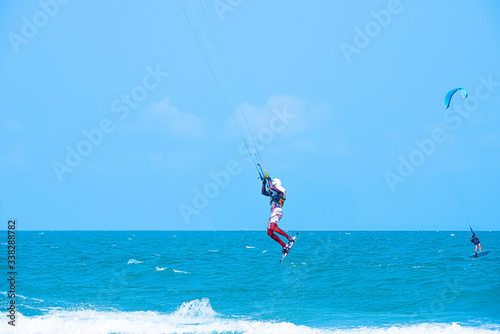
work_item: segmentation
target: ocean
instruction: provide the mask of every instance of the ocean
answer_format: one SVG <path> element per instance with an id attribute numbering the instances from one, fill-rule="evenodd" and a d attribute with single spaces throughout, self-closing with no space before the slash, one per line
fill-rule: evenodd
<path id="1" fill-rule="evenodd" d="M 263 231 L 16 231 L 15 304 L 15 326 L 9 325 L 9 275 L 6 261 L 1 290 L 4 299 L 0 333 L 306 333 L 476 333 L 500 333 L 500 232 L 475 231 L 481 239 L 483 250 L 492 249 L 491 254 L 481 258 L 469 258 L 475 247 L 469 240 L 469 231 L 300 231 L 295 245 L 284 262 L 280 263 L 280 246 Z M 5 260 L 8 252 L 7 233 L 0 234 Z"/>

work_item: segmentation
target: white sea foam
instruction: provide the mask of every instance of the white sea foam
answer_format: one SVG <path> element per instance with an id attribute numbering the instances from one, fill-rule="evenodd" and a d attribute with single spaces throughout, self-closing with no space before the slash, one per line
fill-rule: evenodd
<path id="1" fill-rule="evenodd" d="M 176 273 L 191 274 L 190 272 L 183 271 L 174 269 L 172 270 Z"/>
<path id="2" fill-rule="evenodd" d="M 16 298 L 20 298 L 26 300 L 30 300 L 40 302 L 44 302 L 44 300 L 36 298 L 31 297 L 27 297 L 19 294 L 16 294 Z"/>
<path id="3" fill-rule="evenodd" d="M 249 249 L 253 249 L 256 247 L 252 246 L 244 246 Z"/>
<path id="4" fill-rule="evenodd" d="M 214 252 L 218 252 L 218 250 L 209 250 L 207 251 Z"/>
<path id="5" fill-rule="evenodd" d="M 138 264 L 143 263 L 143 261 L 139 261 L 135 259 L 130 259 L 127 264 Z"/>
<path id="6" fill-rule="evenodd" d="M 158 271 L 162 271 L 168 268 L 169 267 L 158 267 L 157 265 L 156 270 Z"/>
<path id="7" fill-rule="evenodd" d="M 169 314 L 163 314 L 155 312 L 104 312 L 87 309 L 85 310 L 71 311 L 53 310 L 46 315 L 29 317 L 18 314 L 17 322 L 22 325 L 22 332 L 26 334 L 43 333 L 73 333 L 77 334 L 98 333 L 149 333 L 153 334 L 162 333 L 234 333 L 265 334 L 269 333 L 306 334 L 449 334 L 498 334 L 500 331 L 478 327 L 466 327 L 455 323 L 443 324 L 437 324 L 427 323 L 409 326 L 401 325 L 389 327 L 362 327 L 337 329 L 333 328 L 319 328 L 297 325 L 287 322 L 273 322 L 224 317 L 213 310 L 208 299 L 205 298 L 184 303 L 173 312 Z M 0 327 L 0 333 L 17 333 L 13 327 L 2 321 Z"/>

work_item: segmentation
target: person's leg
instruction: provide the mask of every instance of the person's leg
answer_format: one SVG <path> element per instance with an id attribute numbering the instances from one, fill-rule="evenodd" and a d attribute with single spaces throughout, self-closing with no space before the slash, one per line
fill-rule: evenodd
<path id="1" fill-rule="evenodd" d="M 291 238 L 288 235 L 275 224 L 275 229 L 274 227 L 273 231 L 279 233 L 281 235 L 282 235 L 287 238 L 288 241 Z"/>
<path id="2" fill-rule="evenodd" d="M 481 253 L 481 244 L 479 242 L 478 246 L 479 244 L 479 250 Z"/>
<path id="3" fill-rule="evenodd" d="M 269 236 L 274 240 L 277 242 L 284 248 L 286 247 L 286 244 L 273 232 L 279 232 L 280 231 L 284 233 L 284 232 L 279 229 L 276 224 L 277 223 L 271 223 L 267 231 Z"/>
<path id="4" fill-rule="evenodd" d="M 277 226 L 278 222 L 281 220 L 282 216 L 282 209 L 278 207 L 274 209 L 273 209 L 270 220 L 272 224 L 273 223 L 274 223 L 273 227 L 273 231 L 287 238 L 288 241 L 290 238 L 286 233 Z"/>
<path id="5" fill-rule="evenodd" d="M 476 243 L 475 248 L 475 253 L 477 253 L 477 251 L 478 245 Z"/>

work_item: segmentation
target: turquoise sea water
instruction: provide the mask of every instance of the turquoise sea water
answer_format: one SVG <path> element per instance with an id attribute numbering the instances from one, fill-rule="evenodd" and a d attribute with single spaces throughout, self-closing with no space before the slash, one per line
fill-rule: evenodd
<path id="1" fill-rule="evenodd" d="M 478 232 L 484 249 L 491 249 L 492 253 L 480 259 L 470 259 L 469 255 L 474 249 L 467 232 L 433 232 L 333 231 L 329 232 L 301 231 L 296 244 L 286 260 L 280 264 L 280 246 L 263 231 L 200 232 L 172 231 L 18 231 L 16 291 L 17 317 L 15 329 L 7 324 L 7 316 L 0 324 L 0 333 L 500 333 L 500 232 Z M 7 305 L 8 282 L 4 280 L 4 287 L 0 289 L 5 297 L 4 310 Z M 3 251 L 7 254 L 6 232 L 0 234 Z"/>

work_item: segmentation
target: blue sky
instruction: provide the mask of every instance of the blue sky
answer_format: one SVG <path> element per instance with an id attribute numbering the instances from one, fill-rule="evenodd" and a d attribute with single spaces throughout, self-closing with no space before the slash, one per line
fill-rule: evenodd
<path id="1" fill-rule="evenodd" d="M 241 105 L 270 176 L 281 178 L 288 195 L 280 227 L 289 230 L 321 229 L 382 230 L 467 230 L 466 214 L 475 230 L 499 230 L 500 111 L 500 5 L 497 0 L 441 2 L 400 0 L 360 2 L 320 1 L 203 1 L 216 39 L 214 39 L 200 2 L 181 0 L 187 19 L 178 1 L 42 1 L 3 2 L 0 6 L 1 107 L 0 134 L 1 213 L 4 221 L 14 217 L 22 230 L 102 230 L 265 229 L 269 211 L 268 200 L 261 195 L 257 171 L 241 146 L 243 142 L 230 115 Z M 468 99 L 455 96 L 446 114 L 443 96 L 457 86 L 469 91 Z M 460 190 L 454 191 L 453 177 Z M 210 49 L 203 42 L 205 33 Z"/>

